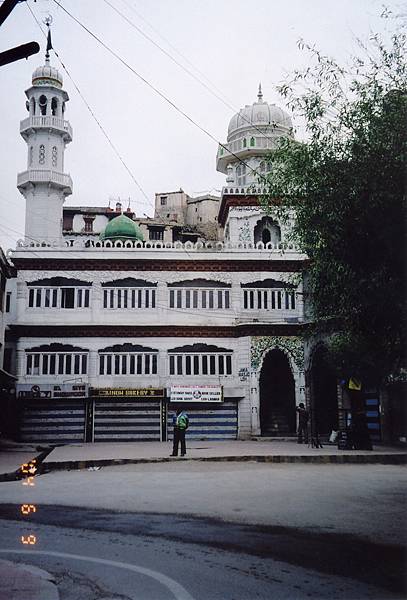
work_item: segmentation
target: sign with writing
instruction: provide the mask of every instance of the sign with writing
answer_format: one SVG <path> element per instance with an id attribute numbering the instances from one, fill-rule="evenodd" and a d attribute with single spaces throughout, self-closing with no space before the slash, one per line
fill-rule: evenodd
<path id="1" fill-rule="evenodd" d="M 134 389 L 128 388 L 90 388 L 90 395 L 94 397 L 115 398 L 133 397 L 148 398 L 163 398 L 165 394 L 163 388 L 138 388 Z"/>
<path id="2" fill-rule="evenodd" d="M 33 398 L 38 398 L 42 399 L 47 398 L 84 398 L 88 396 L 88 384 L 59 384 L 55 385 L 21 384 L 17 384 L 17 396 L 20 398 L 24 398 L 28 399 Z"/>
<path id="3" fill-rule="evenodd" d="M 209 385 L 205 386 L 170 386 L 170 402 L 222 402 L 223 400 L 222 386 L 216 385 Z"/>

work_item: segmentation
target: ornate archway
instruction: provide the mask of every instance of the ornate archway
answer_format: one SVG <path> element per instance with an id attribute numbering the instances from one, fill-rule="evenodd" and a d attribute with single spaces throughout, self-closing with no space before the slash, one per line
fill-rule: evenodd
<path id="1" fill-rule="evenodd" d="M 295 397 L 295 386 L 294 379 L 287 356 L 282 350 L 275 349 L 268 352 L 264 358 L 259 380 L 260 400 L 260 422 L 261 434 L 265 436 L 287 436 L 295 434 L 296 426 Z"/>
<path id="2" fill-rule="evenodd" d="M 254 433 L 271 436 L 294 435 L 296 428 L 296 417 L 295 408 L 299 401 L 304 401 L 304 382 L 303 378 L 304 358 L 303 338 L 292 336 L 262 336 L 251 338 L 251 374 L 252 384 L 251 391 L 252 413 L 252 427 Z"/>

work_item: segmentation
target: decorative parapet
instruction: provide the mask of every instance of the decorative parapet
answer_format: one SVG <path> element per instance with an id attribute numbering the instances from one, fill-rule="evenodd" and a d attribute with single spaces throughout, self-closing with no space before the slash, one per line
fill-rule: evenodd
<path id="1" fill-rule="evenodd" d="M 238 252 L 251 252 L 255 253 L 262 252 L 283 254 L 286 253 L 295 253 L 305 258 L 304 254 L 300 252 L 295 244 L 281 242 L 275 244 L 271 242 L 266 243 L 260 242 L 255 243 L 243 241 L 237 243 L 216 241 L 199 242 L 175 242 L 149 241 L 145 242 L 129 240 L 124 241 L 116 240 L 97 241 L 75 237 L 69 238 L 65 237 L 61 242 L 56 241 L 52 242 L 48 240 L 32 242 L 21 240 L 17 241 L 17 249 L 48 248 L 62 249 L 71 248 L 87 250 L 91 251 L 107 249 L 121 249 L 143 251 L 149 251 L 154 250 L 199 252 L 218 253 L 235 251 Z"/>
<path id="2" fill-rule="evenodd" d="M 300 371 L 304 371 L 304 353 L 303 338 L 296 336 L 285 337 L 281 336 L 263 336 L 259 337 L 251 337 L 251 368 L 253 371 L 257 371 L 261 363 L 261 359 L 266 352 L 270 350 L 277 349 L 281 350 L 287 353 L 291 358 Z"/>
<path id="3" fill-rule="evenodd" d="M 258 195 L 260 196 L 267 193 L 266 187 L 258 186 L 251 184 L 247 186 L 226 186 L 222 188 L 222 196 L 227 195 Z"/>

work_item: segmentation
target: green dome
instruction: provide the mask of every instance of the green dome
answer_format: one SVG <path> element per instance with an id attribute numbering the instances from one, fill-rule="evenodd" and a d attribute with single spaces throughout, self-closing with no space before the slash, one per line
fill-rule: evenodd
<path id="1" fill-rule="evenodd" d="M 135 222 L 125 215 L 121 214 L 110 221 L 100 235 L 100 240 L 113 240 L 111 241 L 119 240 L 124 241 L 126 240 L 143 241 L 143 234 Z"/>

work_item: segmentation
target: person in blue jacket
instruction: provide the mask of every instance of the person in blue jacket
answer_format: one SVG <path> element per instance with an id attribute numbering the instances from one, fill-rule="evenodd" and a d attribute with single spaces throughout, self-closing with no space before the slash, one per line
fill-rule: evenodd
<path id="1" fill-rule="evenodd" d="M 186 450 L 185 434 L 189 424 L 189 418 L 186 412 L 180 408 L 178 408 L 173 416 L 173 450 L 171 456 L 178 456 L 178 451 L 179 443 L 181 443 L 181 456 L 185 456 Z"/>

